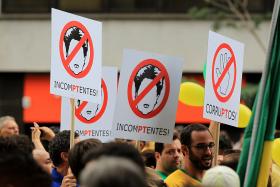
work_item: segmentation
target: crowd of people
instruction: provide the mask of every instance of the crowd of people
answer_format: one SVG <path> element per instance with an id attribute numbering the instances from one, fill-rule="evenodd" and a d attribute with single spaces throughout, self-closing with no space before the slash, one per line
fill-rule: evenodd
<path id="1" fill-rule="evenodd" d="M 168 144 L 165 143 L 143 142 L 142 141 L 135 146 L 135 141 L 123 140 L 117 140 L 113 142 L 103 143 L 99 140 L 95 139 L 80 140 L 77 133 L 74 140 L 75 144 L 70 150 L 70 131 L 65 130 L 56 133 L 51 129 L 47 127 L 41 127 L 35 123 L 31 130 L 31 137 L 20 134 L 18 126 L 14 118 L 9 116 L 0 117 L 0 186 L 7 187 L 28 187 L 32 186 L 49 187 L 74 187 L 78 186 L 85 187 L 188 187 L 240 187 L 240 181 L 236 171 L 241 150 L 234 148 L 228 135 L 223 132 L 220 136 L 218 165 L 213 167 L 215 141 L 211 133 L 206 125 L 198 124 L 193 124 L 187 125 L 179 131 L 175 129 L 172 142 Z M 273 163 L 273 167 L 275 172 L 271 174 L 269 186 L 275 186 L 280 185 L 279 165 Z"/>

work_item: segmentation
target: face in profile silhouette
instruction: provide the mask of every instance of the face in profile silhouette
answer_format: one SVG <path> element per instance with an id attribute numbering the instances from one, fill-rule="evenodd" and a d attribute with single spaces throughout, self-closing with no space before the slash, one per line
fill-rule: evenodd
<path id="1" fill-rule="evenodd" d="M 77 52 L 74 56 L 74 57 L 68 65 L 72 72 L 76 75 L 77 75 L 83 71 L 85 71 L 84 70 L 88 63 L 88 40 L 85 40 L 85 41 L 82 46 Z M 77 27 L 70 27 L 66 32 L 64 38 L 65 56 L 65 60 L 73 51 L 73 50 L 78 44 L 83 37 L 84 36 L 84 32 L 80 29 Z"/>
<path id="2" fill-rule="evenodd" d="M 134 79 L 134 84 L 135 88 L 134 99 L 138 97 L 138 96 L 157 76 L 160 72 L 160 69 L 150 64 L 141 68 L 137 73 Z M 164 77 L 163 77 L 149 92 L 140 100 L 136 106 L 139 111 L 143 114 L 148 114 L 154 110 L 156 105 L 157 105 L 159 96 L 162 94 L 162 90 L 164 85 Z"/>
<path id="3" fill-rule="evenodd" d="M 103 106 L 104 99 L 103 94 L 103 89 L 101 89 L 102 91 L 101 90 L 101 95 L 102 101 L 101 99 L 101 104 L 92 103 L 88 102 L 86 106 L 82 109 L 80 115 L 85 119 L 88 121 L 89 121 L 95 117 L 99 112 L 100 111 L 102 106 Z M 75 102 L 76 110 L 82 103 L 82 101 L 80 100 L 75 100 Z"/>
<path id="4" fill-rule="evenodd" d="M 87 104 L 82 110 L 80 114 L 82 117 L 88 121 L 92 120 L 91 119 L 95 117 L 99 110 L 99 104 L 92 103 L 88 102 Z M 76 108 L 80 107 L 80 106 L 82 102 L 81 100 L 76 100 Z"/>

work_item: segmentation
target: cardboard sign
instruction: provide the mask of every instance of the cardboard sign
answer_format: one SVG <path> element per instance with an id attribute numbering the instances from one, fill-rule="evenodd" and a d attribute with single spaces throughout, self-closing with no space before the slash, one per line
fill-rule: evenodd
<path id="1" fill-rule="evenodd" d="M 85 101 L 79 100 L 75 100 L 75 131 L 79 134 L 81 139 L 95 138 L 100 140 L 103 142 L 107 142 L 113 140 L 111 130 L 113 121 L 113 117 L 116 99 L 117 89 L 117 68 L 108 67 L 104 67 L 102 74 L 103 75 L 101 87 L 101 92 L 102 100 L 101 104 L 97 104 Z M 70 129 L 71 117 L 71 108 L 70 99 L 66 98 L 62 98 L 61 117 L 61 130 Z"/>
<path id="2" fill-rule="evenodd" d="M 171 142 L 175 123 L 177 105 L 178 103 L 178 96 L 182 72 L 182 67 L 183 61 L 182 59 L 156 54 L 147 53 L 133 50 L 124 50 L 124 57 L 120 76 L 115 114 L 113 126 L 113 135 L 118 138 L 162 142 Z"/>
<path id="3" fill-rule="evenodd" d="M 244 50 L 244 44 L 210 31 L 209 33 L 208 48 L 207 65 L 205 85 L 205 95 L 203 117 L 211 120 L 223 123 L 234 126 L 238 127 L 238 118 L 240 98 L 242 75 L 243 62 Z"/>
<path id="4" fill-rule="evenodd" d="M 54 9 L 52 9 L 52 38 L 51 69 L 50 92 L 53 94 L 65 97 L 79 99 L 96 103 L 101 103 L 101 69 L 102 39 L 102 23 Z"/>

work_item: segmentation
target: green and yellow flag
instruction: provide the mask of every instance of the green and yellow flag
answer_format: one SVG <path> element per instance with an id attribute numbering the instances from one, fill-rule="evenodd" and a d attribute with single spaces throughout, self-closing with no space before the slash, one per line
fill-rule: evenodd
<path id="1" fill-rule="evenodd" d="M 237 171 L 240 177 L 242 186 L 247 187 L 266 187 L 268 182 L 269 170 L 271 163 L 271 149 L 274 137 L 274 133 L 276 125 L 278 112 L 279 112 L 280 94 L 280 31 L 279 0 L 275 0 L 275 4 L 272 19 L 270 39 L 267 53 L 265 70 L 262 75 L 262 79 L 254 105 L 251 119 L 245 131 L 242 150 Z"/>

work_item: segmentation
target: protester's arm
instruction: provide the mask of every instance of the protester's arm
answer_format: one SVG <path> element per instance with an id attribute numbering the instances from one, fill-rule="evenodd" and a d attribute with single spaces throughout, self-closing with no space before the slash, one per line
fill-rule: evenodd
<path id="1" fill-rule="evenodd" d="M 41 134 L 41 130 L 40 132 L 39 126 L 38 124 L 34 122 L 34 127 L 31 128 L 32 132 L 32 141 L 35 147 L 35 149 L 38 149 L 46 151 L 44 147 L 41 142 L 40 138 Z"/>

